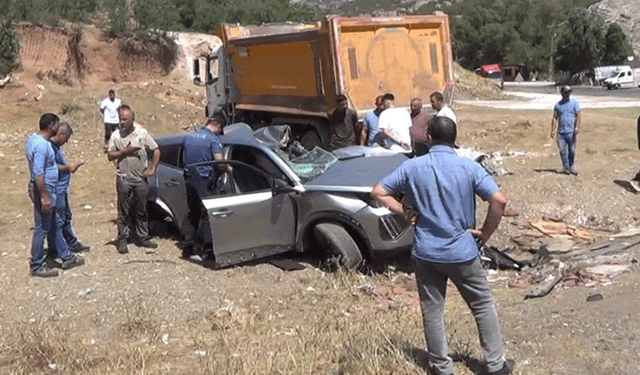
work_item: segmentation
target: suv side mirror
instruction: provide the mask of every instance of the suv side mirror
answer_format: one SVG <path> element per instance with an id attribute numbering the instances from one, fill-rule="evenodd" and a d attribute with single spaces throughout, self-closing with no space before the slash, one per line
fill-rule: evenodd
<path id="1" fill-rule="evenodd" d="M 295 191 L 293 187 L 292 187 L 283 180 L 278 178 L 273 178 L 272 181 L 272 192 L 274 196 L 277 195 L 289 193 Z"/>

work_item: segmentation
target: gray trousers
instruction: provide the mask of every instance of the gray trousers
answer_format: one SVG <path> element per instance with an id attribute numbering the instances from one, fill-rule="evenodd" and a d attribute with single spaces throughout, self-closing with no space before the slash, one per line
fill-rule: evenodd
<path id="1" fill-rule="evenodd" d="M 428 262 L 415 259 L 416 275 L 421 304 L 429 362 L 438 374 L 448 375 L 454 373 L 452 360 L 448 353 L 447 340 L 445 329 L 444 313 L 447 284 L 448 279 L 452 280 L 472 312 L 475 318 L 488 372 L 500 371 L 504 363 L 503 344 L 496 311 L 484 270 L 481 265 L 479 258 L 469 262 L 452 264 Z"/>
<path id="2" fill-rule="evenodd" d="M 134 227 L 137 242 L 149 239 L 147 201 L 149 187 L 146 181 L 131 181 L 117 176 L 118 202 L 118 240 L 128 240 L 131 230 L 130 225 Z"/>

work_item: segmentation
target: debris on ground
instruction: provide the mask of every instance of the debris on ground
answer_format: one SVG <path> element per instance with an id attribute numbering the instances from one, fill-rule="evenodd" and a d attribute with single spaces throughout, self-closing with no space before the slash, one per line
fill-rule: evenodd
<path id="1" fill-rule="evenodd" d="M 580 285 L 590 286 L 610 284 L 613 279 L 624 273 L 633 271 L 637 262 L 631 255 L 624 252 L 632 247 L 640 244 L 640 228 L 634 228 L 596 240 L 596 232 L 565 223 L 555 218 L 543 218 L 529 222 L 530 229 L 512 239 L 517 247 L 500 249 L 492 246 L 483 246 L 480 252 L 484 267 L 491 270 L 499 269 L 516 271 L 509 278 L 507 284 L 509 288 L 529 289 L 524 299 L 543 297 L 547 295 L 558 285 L 569 287 Z"/>

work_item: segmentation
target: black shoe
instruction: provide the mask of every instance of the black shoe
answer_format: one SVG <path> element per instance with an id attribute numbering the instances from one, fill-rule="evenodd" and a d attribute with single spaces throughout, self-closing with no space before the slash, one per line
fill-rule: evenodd
<path id="1" fill-rule="evenodd" d="M 35 270 L 31 270 L 31 276 L 44 277 L 54 277 L 58 276 L 58 271 L 47 266 L 48 265 L 44 265 Z"/>
<path id="2" fill-rule="evenodd" d="M 193 243 L 188 243 L 190 244 L 185 244 L 182 249 L 182 253 L 181 255 L 183 259 L 188 259 L 193 255 L 194 251 L 194 247 Z"/>
<path id="3" fill-rule="evenodd" d="M 86 252 L 90 250 L 90 246 L 85 245 L 80 242 L 77 242 L 75 246 L 73 246 L 70 250 L 75 253 Z"/>
<path id="4" fill-rule="evenodd" d="M 117 251 L 121 254 L 125 254 L 129 252 L 128 246 L 126 240 L 118 240 L 116 247 Z"/>
<path id="5" fill-rule="evenodd" d="M 70 259 L 63 262 L 62 265 L 62 269 L 67 270 L 85 264 L 85 261 L 83 257 L 74 254 Z"/>
<path id="6" fill-rule="evenodd" d="M 513 371 L 515 368 L 515 361 L 512 359 L 508 359 L 504 361 L 503 368 L 495 372 L 490 372 L 487 374 L 492 375 L 511 375 Z"/>
<path id="7" fill-rule="evenodd" d="M 154 242 L 148 239 L 139 242 L 136 244 L 138 247 L 142 247 L 147 248 L 154 249 L 158 247 L 158 245 Z"/>

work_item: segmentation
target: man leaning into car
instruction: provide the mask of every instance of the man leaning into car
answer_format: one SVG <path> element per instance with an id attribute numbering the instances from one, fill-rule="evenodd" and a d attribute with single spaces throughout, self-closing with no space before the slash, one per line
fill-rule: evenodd
<path id="1" fill-rule="evenodd" d="M 147 178 L 153 176 L 157 171 L 160 158 L 160 150 L 157 144 L 145 128 L 134 122 L 136 113 L 127 105 L 121 105 L 119 109 L 120 128 L 112 133 L 107 148 L 107 156 L 109 161 L 115 161 L 116 166 L 118 206 L 118 232 L 117 251 L 122 254 L 128 253 L 128 241 L 131 230 L 130 221 L 134 226 L 136 237 L 136 244 L 141 247 L 150 248 L 157 248 L 157 244 L 151 241 L 148 226 L 147 198 L 149 189 Z M 148 152 L 153 152 L 152 166 L 148 165 Z"/>
<path id="2" fill-rule="evenodd" d="M 201 163 L 223 160 L 222 147 L 220 136 L 224 125 L 224 120 L 221 116 L 216 114 L 209 118 L 204 126 L 195 132 L 188 135 L 183 142 L 184 175 L 187 193 L 187 200 L 189 211 L 185 228 L 185 245 L 182 252 L 184 258 L 190 257 L 194 249 L 194 241 L 203 239 L 201 222 L 206 212 L 202 206 L 201 198 L 208 196 L 215 189 L 218 175 L 218 171 L 230 172 L 232 168 L 228 165 L 193 165 Z"/>

